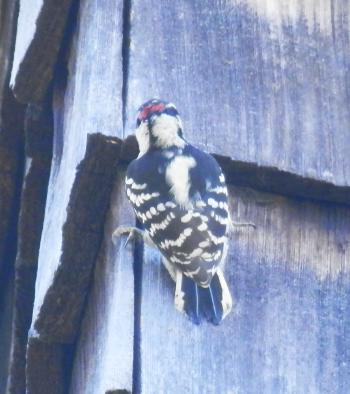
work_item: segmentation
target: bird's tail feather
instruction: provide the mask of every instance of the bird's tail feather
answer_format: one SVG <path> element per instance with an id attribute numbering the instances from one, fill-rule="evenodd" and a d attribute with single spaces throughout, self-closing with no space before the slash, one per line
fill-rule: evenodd
<path id="1" fill-rule="evenodd" d="M 205 288 L 201 287 L 191 279 L 179 272 L 176 283 L 175 304 L 178 309 L 186 313 L 195 324 L 200 324 L 203 318 L 216 325 L 220 324 L 221 322 L 230 311 L 232 308 L 232 299 L 227 285 L 221 270 L 219 269 L 213 277 L 209 286 Z"/>

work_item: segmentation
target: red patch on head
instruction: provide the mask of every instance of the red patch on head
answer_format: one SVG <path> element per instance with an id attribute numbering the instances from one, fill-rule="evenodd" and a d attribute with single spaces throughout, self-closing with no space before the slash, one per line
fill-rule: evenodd
<path id="1" fill-rule="evenodd" d="M 152 113 L 156 112 L 160 112 L 164 110 L 165 108 L 165 104 L 161 103 L 157 103 L 159 104 L 155 104 L 147 106 L 139 113 L 138 119 L 142 121 L 146 119 Z"/>

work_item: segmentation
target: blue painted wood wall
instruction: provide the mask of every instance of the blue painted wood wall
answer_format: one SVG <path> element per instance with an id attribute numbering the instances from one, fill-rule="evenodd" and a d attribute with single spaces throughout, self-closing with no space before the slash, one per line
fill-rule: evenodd
<path id="1" fill-rule="evenodd" d="M 123 249 L 121 243 L 114 245 L 111 240 L 113 229 L 120 224 L 135 223 L 124 194 L 123 177 L 125 167 L 120 167 L 105 228 L 103 247 L 100 252 L 75 347 L 69 393 L 115 393 L 121 390 L 137 393 L 280 394 L 348 394 L 350 384 L 350 200 L 338 205 L 329 193 L 323 202 L 298 198 L 298 182 L 291 197 L 284 197 L 283 175 L 295 175 L 313 195 L 312 187 L 328 184 L 340 192 L 350 190 L 350 8 L 348 0 L 182 0 L 178 1 L 162 0 L 81 0 L 76 18 L 71 21 L 72 33 L 66 48 L 66 84 L 59 83 L 60 74 L 56 73 L 53 80 L 55 121 L 54 153 L 39 258 L 31 335 L 44 343 L 59 343 L 35 329 L 35 323 L 60 263 L 62 231 L 76 167 L 84 155 L 87 134 L 97 132 L 124 138 L 133 133 L 136 110 L 141 103 L 154 96 L 173 101 L 182 115 L 185 136 L 193 144 L 225 159 L 256 164 L 258 173 L 263 178 L 265 168 L 275 168 L 281 181 L 279 193 L 261 192 L 260 181 L 250 189 L 230 184 L 230 204 L 233 220 L 254 222 L 258 228 L 233 233 L 225 272 L 235 301 L 234 310 L 219 328 L 208 325 L 194 326 L 173 308 L 174 286 L 161 264 L 159 253 L 140 246 Z M 23 88 L 19 81 L 25 67 L 21 65 L 22 48 L 16 48 L 12 84 L 19 97 Z M 34 18 L 24 6 L 19 21 Z M 33 32 L 33 42 L 40 39 Z"/>

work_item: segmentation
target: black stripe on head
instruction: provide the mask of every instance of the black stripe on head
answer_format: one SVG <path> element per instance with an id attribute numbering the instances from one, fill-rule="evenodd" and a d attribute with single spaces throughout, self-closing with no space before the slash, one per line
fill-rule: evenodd
<path id="1" fill-rule="evenodd" d="M 164 113 L 175 117 L 179 115 L 179 114 L 176 108 L 174 107 L 168 107 L 162 112 Z"/>
<path id="2" fill-rule="evenodd" d="M 178 120 L 179 124 L 181 124 L 181 119 L 180 121 L 179 113 L 174 104 L 170 103 L 171 104 L 168 104 L 164 112 L 162 112 L 170 116 L 176 117 Z M 183 132 L 181 127 L 179 125 L 178 134 L 182 139 L 183 135 Z"/>

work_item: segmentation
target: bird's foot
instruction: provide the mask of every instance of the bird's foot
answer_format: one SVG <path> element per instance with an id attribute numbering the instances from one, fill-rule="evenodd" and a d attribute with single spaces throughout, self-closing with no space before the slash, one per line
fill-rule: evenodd
<path id="1" fill-rule="evenodd" d="M 127 235 L 127 238 L 125 242 L 124 247 L 126 247 L 129 242 L 137 238 L 138 237 L 142 239 L 143 241 L 144 237 L 144 232 L 141 230 L 135 227 L 122 225 L 122 226 L 117 227 L 117 229 L 113 232 L 112 237 L 114 243 L 115 243 L 118 237 L 122 236 Z"/>

